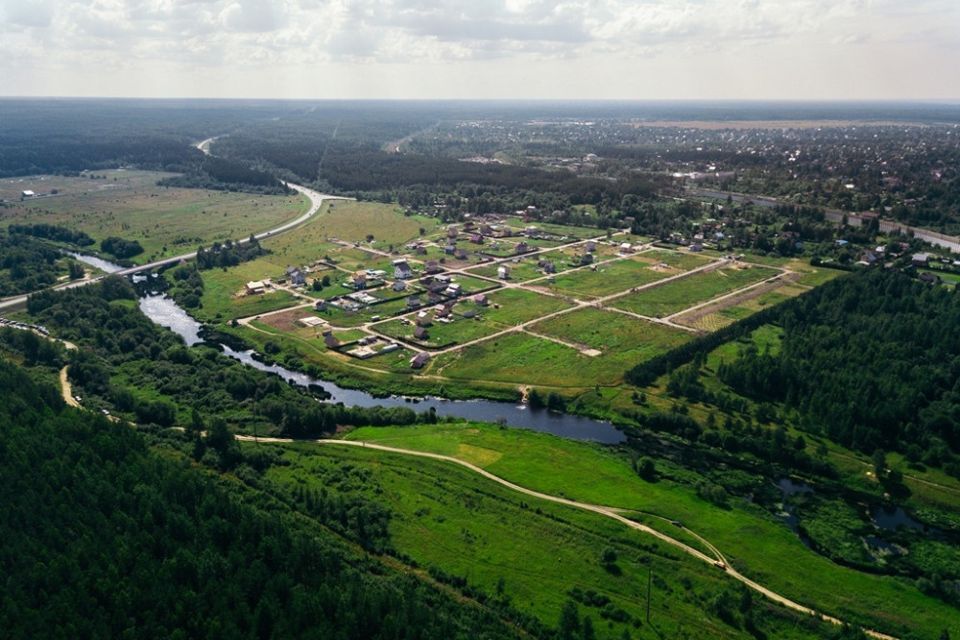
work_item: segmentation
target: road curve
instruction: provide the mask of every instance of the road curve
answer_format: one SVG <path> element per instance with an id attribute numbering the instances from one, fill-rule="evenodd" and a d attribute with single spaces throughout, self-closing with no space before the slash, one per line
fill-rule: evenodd
<path id="1" fill-rule="evenodd" d="M 307 197 L 310 201 L 310 207 L 306 212 L 295 219 L 272 229 L 253 235 L 258 241 L 281 234 L 297 227 L 304 223 L 316 214 L 325 201 L 332 200 L 352 200 L 352 198 L 322 194 L 303 185 L 285 182 L 286 186 Z M 190 260 L 196 257 L 196 251 L 186 253 L 145 264 L 119 270 L 110 275 L 126 276 L 185 261 Z M 23 307 L 27 300 L 29 293 L 0 300 L 0 312 Z M 85 286 L 99 281 L 102 277 L 94 278 L 73 282 L 53 288 L 59 290 Z M 196 145 L 198 149 L 209 155 L 209 144 L 214 138 L 210 138 Z M 249 237 L 236 240 L 240 245 L 249 241 Z M 206 151 L 202 146 L 206 145 Z"/>
<path id="2" fill-rule="evenodd" d="M 466 468 L 492 481 L 519 493 L 543 500 L 598 514 L 613 519 L 630 528 L 653 536 L 685 553 L 720 569 L 733 578 L 772 601 L 793 610 L 836 625 L 844 625 L 843 621 L 835 617 L 820 613 L 813 609 L 796 602 L 769 589 L 746 577 L 725 563 L 718 564 L 718 560 L 682 542 L 643 524 L 624 517 L 619 509 L 611 507 L 576 501 L 540 492 L 515 484 L 471 463 L 449 456 L 434 453 L 398 448 L 361 441 L 334 440 L 330 439 L 298 440 L 283 438 L 236 435 L 237 440 L 277 443 L 309 442 L 324 445 L 352 446 L 398 454 L 432 459 L 455 464 Z M 865 634 L 878 640 L 897 640 L 896 637 L 868 629 L 863 629 Z"/>

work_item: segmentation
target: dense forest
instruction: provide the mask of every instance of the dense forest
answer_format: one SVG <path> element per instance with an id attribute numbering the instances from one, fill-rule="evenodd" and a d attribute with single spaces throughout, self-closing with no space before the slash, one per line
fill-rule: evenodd
<path id="1" fill-rule="evenodd" d="M 266 194 L 288 194 L 293 192 L 268 171 L 248 167 L 245 163 L 205 155 L 200 160 L 194 163 L 184 174 L 164 179 L 157 183 L 161 186 L 196 188 L 216 190 L 252 192 Z"/>
<path id="2" fill-rule="evenodd" d="M 755 398 L 777 401 L 799 410 L 809 430 L 823 433 L 838 442 L 867 452 L 882 449 L 903 451 L 912 460 L 943 467 L 952 474 L 960 476 L 956 455 L 960 450 L 960 336 L 960 297 L 947 289 L 927 286 L 899 272 L 874 270 L 832 282 L 781 307 L 776 322 L 785 330 L 781 349 L 775 354 L 746 350 L 737 360 L 724 364 L 718 372 L 721 379 L 739 392 Z"/>
<path id="3" fill-rule="evenodd" d="M 0 521 L 0 561 L 5 583 L 0 602 L 0 623 L 7 638 L 163 637 L 168 638 L 262 638 L 281 637 L 357 639 L 512 638 L 518 633 L 485 608 L 455 601 L 452 597 L 361 552 L 329 530 L 296 516 L 291 510 L 238 482 L 224 482 L 174 456 L 153 454 L 137 432 L 92 414 L 64 407 L 56 388 L 37 384 L 16 367 L 0 359 L 0 493 L 5 515 Z"/>
<path id="4" fill-rule="evenodd" d="M 83 270 L 74 261 L 66 259 L 63 253 L 42 239 L 16 232 L 11 229 L 7 231 L 0 230 L 0 297 L 24 293 L 48 287 L 56 283 L 60 276 L 67 275 L 73 278 L 83 277 Z"/>

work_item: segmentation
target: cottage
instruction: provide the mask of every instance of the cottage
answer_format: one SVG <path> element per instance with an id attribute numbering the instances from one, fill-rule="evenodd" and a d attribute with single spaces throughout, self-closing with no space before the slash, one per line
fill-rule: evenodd
<path id="1" fill-rule="evenodd" d="M 515 250 L 517 254 L 529 252 L 531 250 L 529 244 L 525 242 L 521 241 L 516 246 Z"/>
<path id="2" fill-rule="evenodd" d="M 298 268 L 292 267 L 288 267 L 286 271 L 287 278 L 290 283 L 295 286 L 301 286 L 305 284 L 305 273 Z"/>
<path id="3" fill-rule="evenodd" d="M 442 268 L 436 260 L 429 260 L 425 263 L 424 272 L 427 274 L 435 274 L 441 272 Z"/>
<path id="4" fill-rule="evenodd" d="M 422 306 L 421 299 L 419 295 L 414 295 L 407 298 L 406 303 L 407 308 L 411 309 L 415 309 Z"/>
<path id="5" fill-rule="evenodd" d="M 594 255 L 589 253 L 584 253 L 579 256 L 579 264 L 583 266 L 593 264 L 594 260 Z"/>
<path id="6" fill-rule="evenodd" d="M 923 252 L 913 254 L 911 260 L 914 265 L 921 266 L 925 266 L 929 263 L 931 256 L 929 253 Z"/>
<path id="7" fill-rule="evenodd" d="M 425 352 L 420 352 L 410 359 L 410 367 L 414 369 L 420 369 L 424 367 L 429 361 L 430 357 L 429 353 Z"/>
<path id="8" fill-rule="evenodd" d="M 392 290 L 396 292 L 401 292 L 407 290 L 407 284 L 400 280 L 396 280 L 392 286 Z"/>
<path id="9" fill-rule="evenodd" d="M 393 261 L 394 271 L 394 278 L 401 280 L 403 280 L 411 278 L 413 274 L 408 262 L 404 259 L 398 259 Z"/>
<path id="10" fill-rule="evenodd" d="M 595 241 L 590 240 L 585 243 L 585 249 L 587 252 L 592 253 L 596 250 L 596 246 L 597 246 Z"/>
<path id="11" fill-rule="evenodd" d="M 447 230 L 446 234 L 448 238 L 452 240 L 457 238 L 458 236 L 458 230 L 454 227 L 449 227 Z"/>
<path id="12" fill-rule="evenodd" d="M 619 249 L 621 253 L 631 253 L 633 252 L 633 248 L 631 244 L 627 242 L 623 242 L 622 244 L 621 242 Z"/>
<path id="13" fill-rule="evenodd" d="M 21 198 L 23 199 L 32 198 L 36 196 L 35 192 L 31 190 L 23 190 L 21 193 Z"/>
<path id="14" fill-rule="evenodd" d="M 314 306 L 315 310 L 320 311 L 325 311 L 327 308 L 327 301 L 325 300 L 318 300 L 315 304 Z"/>
<path id="15" fill-rule="evenodd" d="M 452 255 L 456 252 L 457 248 L 456 245 L 452 244 L 447 244 L 444 248 L 444 253 L 448 255 Z"/>
<path id="16" fill-rule="evenodd" d="M 479 306 L 489 306 L 489 298 L 484 294 L 477 294 L 473 299 L 474 303 Z"/>
<path id="17" fill-rule="evenodd" d="M 356 290 L 361 290 L 367 288 L 367 277 L 365 273 L 361 272 L 356 272 L 352 278 L 349 282 L 349 286 Z"/>
<path id="18" fill-rule="evenodd" d="M 246 284 L 246 293 L 249 295 L 255 295 L 264 293 L 266 285 L 263 281 L 251 281 Z"/>
<path id="19" fill-rule="evenodd" d="M 422 326 L 417 326 L 414 331 L 414 337 L 418 340 L 426 340 L 430 337 L 427 329 Z"/>
<path id="20" fill-rule="evenodd" d="M 426 309 L 418 313 L 416 317 L 416 325 L 423 327 L 428 327 L 432 325 L 432 321 L 429 313 Z"/>
<path id="21" fill-rule="evenodd" d="M 459 260 L 465 260 L 468 258 L 468 254 L 465 250 L 461 249 L 457 249 L 455 253 L 455 258 Z"/>
<path id="22" fill-rule="evenodd" d="M 471 243 L 478 244 L 483 244 L 484 242 L 484 238 L 482 235 L 478 234 L 472 234 L 469 239 Z"/>
<path id="23" fill-rule="evenodd" d="M 451 297 L 459 297 L 462 293 L 462 289 L 460 284 L 455 283 L 451 283 L 444 291 L 444 295 Z"/>
<path id="24" fill-rule="evenodd" d="M 694 243 L 689 246 L 689 250 L 692 252 L 702 252 L 703 248 L 702 244 L 698 243 Z"/>
<path id="25" fill-rule="evenodd" d="M 505 265 L 499 265 L 497 271 L 497 275 L 498 279 L 505 280 L 509 279 L 510 275 L 510 269 Z"/>

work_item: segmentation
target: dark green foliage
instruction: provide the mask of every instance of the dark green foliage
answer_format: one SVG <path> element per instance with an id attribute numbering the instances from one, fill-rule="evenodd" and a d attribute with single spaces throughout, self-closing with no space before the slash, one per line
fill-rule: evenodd
<path id="1" fill-rule="evenodd" d="M 881 448 L 903 451 L 915 443 L 925 451 L 924 462 L 933 465 L 950 465 L 960 448 L 960 336 L 960 298 L 943 288 L 927 286 L 897 272 L 873 270 L 848 278 L 837 280 L 778 308 L 777 322 L 785 330 L 781 350 L 776 356 L 747 349 L 736 361 L 722 365 L 718 372 L 722 380 L 741 393 L 758 399 L 781 402 L 800 411 L 809 427 L 821 431 L 836 441 L 869 453 Z"/>
<path id="2" fill-rule="evenodd" d="M 63 270 L 59 263 L 64 257 L 61 252 L 42 240 L 31 236 L 0 231 L 0 297 L 4 297 L 38 290 L 55 284 Z"/>
<path id="3" fill-rule="evenodd" d="M 141 254 L 144 250 L 137 240 L 128 240 L 118 237 L 112 237 L 105 238 L 101 243 L 101 247 L 102 251 L 109 253 L 120 259 L 126 259 Z"/>
<path id="4" fill-rule="evenodd" d="M 0 603 L 0 625 L 6 638 L 88 638 L 92 637 L 205 638 L 427 639 L 508 638 L 517 634 L 481 607 L 463 606 L 413 577 L 401 574 L 357 553 L 333 534 L 293 515 L 287 508 L 233 482 L 222 482 L 193 466 L 151 453 L 137 432 L 90 414 L 63 407 L 55 388 L 35 385 L 17 368 L 0 361 L 0 498 L 5 510 L 0 522 L 0 559 L 4 583 Z"/>
<path id="5" fill-rule="evenodd" d="M 286 194 L 294 192 L 282 184 L 275 176 L 268 172 L 248 167 L 243 163 L 212 156 L 206 156 L 192 170 L 185 174 L 164 179 L 157 183 L 161 186 L 196 188 L 229 191 L 241 191 L 268 194 Z"/>
<path id="6" fill-rule="evenodd" d="M 235 243 L 228 239 L 225 243 L 216 242 L 208 249 L 199 246 L 197 253 L 196 266 L 201 270 L 219 267 L 223 268 L 237 265 L 263 255 L 267 252 L 252 234 L 246 243 Z"/>
<path id="7" fill-rule="evenodd" d="M 60 226 L 41 223 L 34 224 L 13 224 L 8 227 L 8 232 L 12 234 L 20 234 L 57 241 L 82 247 L 93 245 L 94 241 L 89 235 L 81 231 L 76 231 Z"/>

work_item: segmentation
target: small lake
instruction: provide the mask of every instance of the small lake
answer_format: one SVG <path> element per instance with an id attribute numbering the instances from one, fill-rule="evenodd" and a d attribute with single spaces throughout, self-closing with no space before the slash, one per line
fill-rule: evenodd
<path id="1" fill-rule="evenodd" d="M 291 370 L 277 364 L 267 364 L 257 359 L 254 350 L 238 351 L 226 345 L 219 345 L 224 354 L 256 369 L 277 375 L 295 385 L 306 387 L 318 386 L 330 394 L 330 402 L 359 407 L 406 407 L 420 412 L 434 409 L 438 415 L 477 421 L 492 422 L 505 421 L 508 426 L 530 429 L 573 439 L 615 444 L 625 441 L 625 435 L 608 422 L 577 416 L 550 412 L 546 410 L 530 410 L 527 406 L 488 400 L 448 400 L 434 397 L 408 398 L 397 396 L 378 398 L 362 390 L 342 388 L 331 382 L 313 378 L 303 373 Z M 139 305 L 142 312 L 155 323 L 174 331 L 190 346 L 202 343 L 202 326 L 165 294 L 150 294 L 140 298 Z"/>
<path id="2" fill-rule="evenodd" d="M 894 531 L 901 527 L 913 530 L 921 530 L 926 529 L 924 525 L 913 518 L 900 507 L 879 506 L 874 509 L 871 514 L 874 524 L 881 529 Z"/>

